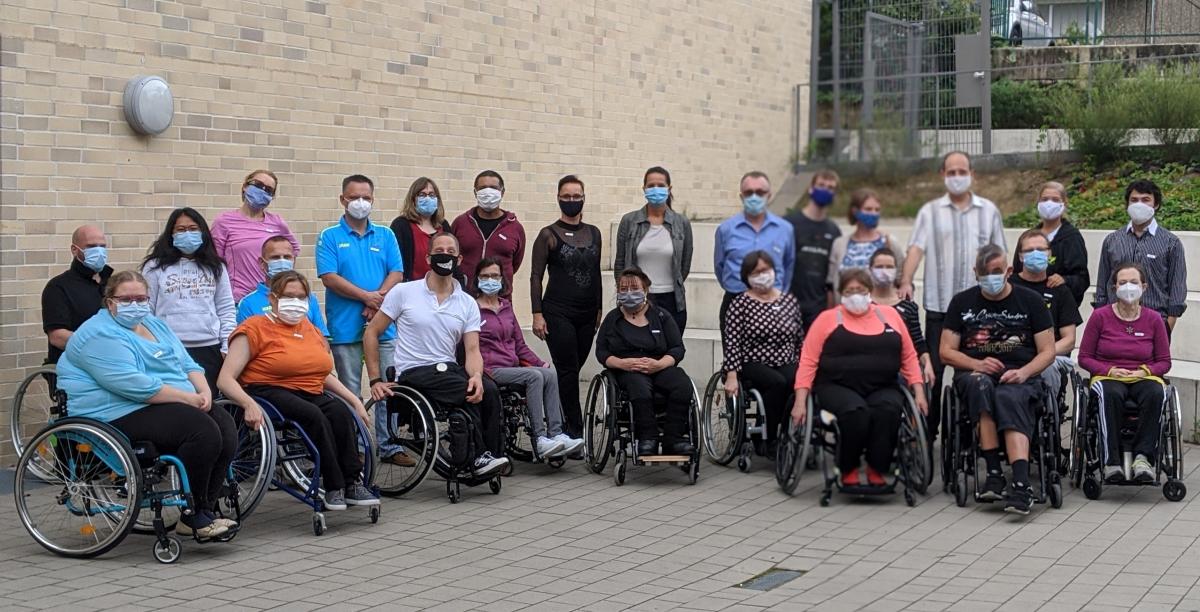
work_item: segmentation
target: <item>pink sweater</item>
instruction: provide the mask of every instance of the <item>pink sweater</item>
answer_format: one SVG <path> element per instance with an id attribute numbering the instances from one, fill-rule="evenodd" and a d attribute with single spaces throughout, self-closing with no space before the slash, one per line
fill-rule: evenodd
<path id="1" fill-rule="evenodd" d="M 1113 367 L 1135 370 L 1145 365 L 1152 375 L 1161 377 L 1169 371 L 1171 366 L 1169 340 L 1165 323 L 1159 313 L 1147 307 L 1142 308 L 1139 318 L 1134 321 L 1123 321 L 1116 316 L 1112 305 L 1107 305 L 1094 310 L 1085 328 L 1079 350 L 1079 365 L 1094 376 L 1106 375 Z"/>

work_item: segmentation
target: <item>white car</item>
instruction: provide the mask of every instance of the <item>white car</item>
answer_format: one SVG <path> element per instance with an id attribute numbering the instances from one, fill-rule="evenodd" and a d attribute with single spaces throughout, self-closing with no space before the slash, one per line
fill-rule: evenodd
<path id="1" fill-rule="evenodd" d="M 1006 36 L 1012 46 L 1042 47 L 1051 44 L 1049 25 L 1037 12 L 1037 7 L 1032 0 L 1010 0 L 1005 23 L 1008 29 Z"/>

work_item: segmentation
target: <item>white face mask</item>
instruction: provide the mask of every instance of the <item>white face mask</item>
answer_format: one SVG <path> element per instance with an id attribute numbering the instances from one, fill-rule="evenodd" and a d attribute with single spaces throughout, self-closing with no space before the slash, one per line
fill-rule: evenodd
<path id="1" fill-rule="evenodd" d="M 362 198 L 358 198 L 348 203 L 346 209 L 348 214 L 353 218 L 359 220 L 365 219 L 370 215 L 372 208 L 372 203 Z"/>
<path id="2" fill-rule="evenodd" d="M 896 276 L 896 268 L 871 268 L 870 272 L 873 279 L 878 285 L 890 285 L 894 283 Z"/>
<path id="3" fill-rule="evenodd" d="M 285 323 L 292 325 L 299 323 L 301 319 L 307 315 L 309 309 L 309 305 L 307 299 L 283 297 L 278 299 L 278 307 L 275 313 L 278 318 Z"/>
<path id="4" fill-rule="evenodd" d="M 491 187 L 478 190 L 475 195 L 478 204 L 481 209 L 485 211 L 492 211 L 498 208 L 502 199 L 502 194 L 500 190 Z"/>
<path id="5" fill-rule="evenodd" d="M 1151 205 L 1141 202 L 1135 202 L 1128 205 L 1127 212 L 1132 222 L 1139 225 L 1147 223 L 1155 216 L 1155 210 Z"/>
<path id="6" fill-rule="evenodd" d="M 1065 204 L 1061 202 L 1046 200 L 1038 202 L 1037 207 L 1040 218 L 1044 220 L 1053 220 L 1061 217 L 1065 209 Z"/>
<path id="7" fill-rule="evenodd" d="M 748 277 L 749 285 L 753 288 L 761 290 L 767 290 L 773 287 L 775 279 L 775 274 L 774 270 L 768 270 Z"/>
<path id="8" fill-rule="evenodd" d="M 1143 289 L 1139 283 L 1131 282 L 1127 282 L 1118 286 L 1116 293 L 1117 298 L 1122 302 L 1128 304 L 1135 304 L 1140 300 L 1143 294 Z"/>
<path id="9" fill-rule="evenodd" d="M 846 295 L 842 296 L 842 304 L 851 313 L 858 315 L 864 314 L 868 311 L 871 299 L 868 294 L 855 293 L 855 294 Z"/>
<path id="10" fill-rule="evenodd" d="M 972 179 L 970 175 L 963 175 L 959 176 L 949 176 L 945 177 L 944 182 L 947 189 L 950 194 L 955 196 L 967 193 L 970 189 L 972 183 Z"/>

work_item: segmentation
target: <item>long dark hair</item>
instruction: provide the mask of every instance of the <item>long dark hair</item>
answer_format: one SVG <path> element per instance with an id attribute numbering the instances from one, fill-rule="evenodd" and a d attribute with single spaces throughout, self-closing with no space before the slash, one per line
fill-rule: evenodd
<path id="1" fill-rule="evenodd" d="M 180 216 L 186 216 L 195 221 L 202 235 L 203 243 L 199 249 L 190 256 L 199 266 L 211 274 L 215 279 L 220 277 L 223 261 L 216 252 L 209 226 L 203 216 L 192 207 L 177 208 L 169 215 L 163 231 L 151 246 L 142 263 L 143 271 L 151 264 L 159 268 L 169 267 L 185 257 L 183 253 L 173 245 L 173 229 Z"/>

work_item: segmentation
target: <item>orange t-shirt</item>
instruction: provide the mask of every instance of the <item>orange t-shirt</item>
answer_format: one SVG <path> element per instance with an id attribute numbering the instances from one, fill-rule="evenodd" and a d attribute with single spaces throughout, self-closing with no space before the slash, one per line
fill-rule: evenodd
<path id="1" fill-rule="evenodd" d="M 324 380 L 333 371 L 334 363 L 321 332 L 305 317 L 297 326 L 290 326 L 276 321 L 269 314 L 251 316 L 233 331 L 230 340 L 242 334 L 247 338 L 250 350 L 250 359 L 237 380 L 243 385 L 263 384 L 315 394 L 324 392 Z"/>

